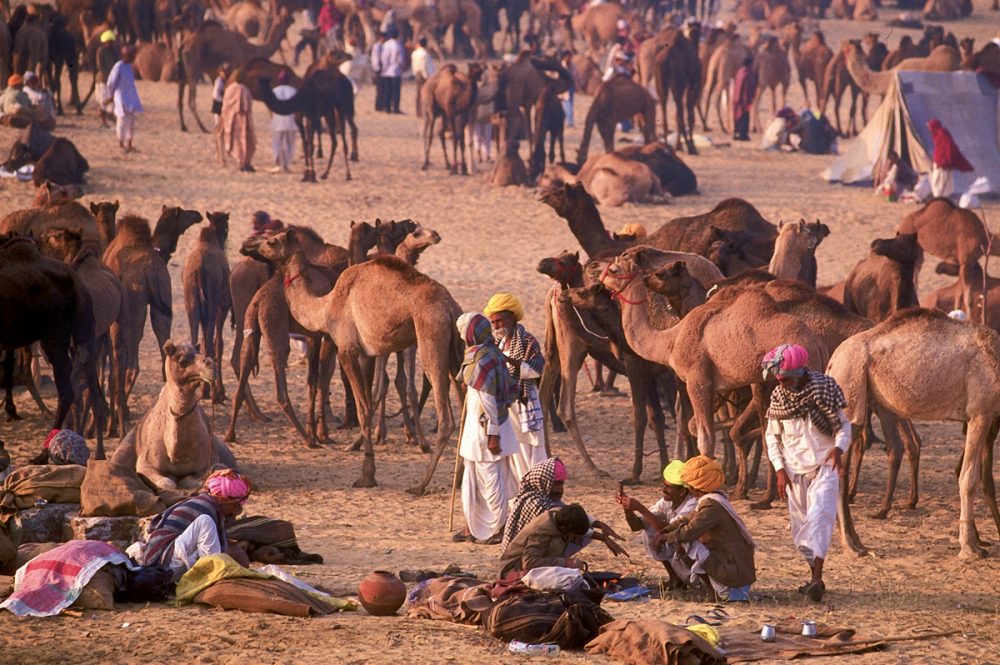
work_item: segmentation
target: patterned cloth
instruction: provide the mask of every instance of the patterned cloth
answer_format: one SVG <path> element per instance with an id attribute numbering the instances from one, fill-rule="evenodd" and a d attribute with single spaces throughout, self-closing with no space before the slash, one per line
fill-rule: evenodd
<path id="1" fill-rule="evenodd" d="M 507 521 L 504 528 L 501 553 L 506 550 L 508 545 L 526 525 L 539 515 L 553 507 L 557 507 L 562 504 L 551 497 L 552 486 L 555 481 L 557 465 L 563 465 L 558 458 L 553 457 L 536 464 L 522 478 L 519 491 L 512 501 Z"/>
<path id="2" fill-rule="evenodd" d="M 516 324 L 509 337 L 501 335 L 497 340 L 507 357 L 516 362 L 507 362 L 507 369 L 517 388 L 516 399 L 525 405 L 530 401 L 529 385 L 537 385 L 537 379 L 521 380 L 521 363 L 525 363 L 536 373 L 540 375 L 544 367 L 544 358 L 537 340 L 520 324 Z"/>
<path id="3" fill-rule="evenodd" d="M 808 351 L 800 345 L 794 344 L 782 344 L 768 352 L 761 361 L 763 377 L 766 381 L 770 372 L 778 379 L 801 376 L 805 374 L 809 358 Z"/>
<path id="4" fill-rule="evenodd" d="M 807 371 L 808 382 L 802 390 L 794 391 L 779 385 L 773 393 L 767 415 L 768 419 L 780 420 L 793 419 L 808 416 L 814 425 L 826 435 L 831 436 L 841 427 L 838 410 L 846 408 L 847 404 L 842 390 L 833 378 L 817 372 Z"/>
<path id="5" fill-rule="evenodd" d="M 46 443 L 51 463 L 59 465 L 71 464 L 86 466 L 91 453 L 81 435 L 69 429 L 53 430 L 53 431 Z"/>
<path id="6" fill-rule="evenodd" d="M 224 469 L 213 472 L 205 481 L 205 487 L 211 495 L 221 502 L 236 502 L 244 504 L 252 491 L 252 484 L 248 478 L 231 469 Z"/>
<path id="7" fill-rule="evenodd" d="M 218 501 L 209 494 L 200 494 L 170 507 L 151 523 L 146 544 L 142 552 L 142 565 L 160 565 L 169 566 L 172 558 L 174 541 L 201 515 L 206 515 L 212 518 L 218 527 L 220 544 L 226 542 L 224 520 Z"/>
<path id="8" fill-rule="evenodd" d="M 493 339 L 489 321 L 480 314 L 476 313 L 470 315 L 464 314 L 459 318 L 458 329 L 468 347 L 462 365 L 462 380 L 469 388 L 490 394 L 496 399 L 499 419 L 501 423 L 507 420 L 509 406 L 513 401 L 512 391 L 513 387 L 509 373 L 505 370 L 503 357 Z"/>

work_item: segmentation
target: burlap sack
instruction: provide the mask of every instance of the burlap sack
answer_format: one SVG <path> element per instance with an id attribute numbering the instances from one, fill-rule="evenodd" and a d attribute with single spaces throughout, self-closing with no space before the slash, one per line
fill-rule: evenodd
<path id="1" fill-rule="evenodd" d="M 6 522 L 20 510 L 32 507 L 39 500 L 44 500 L 50 503 L 80 503 L 80 488 L 88 467 L 73 465 L 29 465 L 16 470 L 8 476 L 0 493 L 0 521 Z"/>
<path id="2" fill-rule="evenodd" d="M 194 602 L 219 607 L 225 609 L 233 609 L 256 613 L 274 613 L 288 616 L 307 617 L 312 614 L 325 615 L 337 611 L 334 607 L 281 580 L 267 579 L 232 578 L 219 581 L 201 592 L 194 598 Z"/>
<path id="3" fill-rule="evenodd" d="M 132 470 L 107 460 L 90 460 L 80 491 L 81 516 L 93 517 L 102 516 L 148 516 L 158 514 L 166 509 L 166 505 Z"/>
<path id="4" fill-rule="evenodd" d="M 83 589 L 80 594 L 69 608 L 74 609 L 114 610 L 114 593 L 116 586 L 115 574 L 109 570 L 110 566 L 105 566 L 95 574 Z"/>

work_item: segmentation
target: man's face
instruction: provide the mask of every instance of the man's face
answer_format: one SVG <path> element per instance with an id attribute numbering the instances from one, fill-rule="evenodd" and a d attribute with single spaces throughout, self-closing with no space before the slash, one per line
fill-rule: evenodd
<path id="1" fill-rule="evenodd" d="M 805 376 L 786 376 L 786 377 L 777 378 L 779 383 L 785 389 L 797 392 L 804 386 L 805 380 Z"/>
<path id="2" fill-rule="evenodd" d="M 504 311 L 502 312 L 496 312 L 489 317 L 492 328 L 495 334 L 500 335 L 507 335 L 513 327 L 514 322 L 513 315 L 509 312 Z"/>
<path id="3" fill-rule="evenodd" d="M 225 516 L 234 517 L 242 513 L 243 509 L 242 505 L 237 502 L 225 502 L 220 505 L 220 512 Z"/>
<path id="4" fill-rule="evenodd" d="M 662 486 L 662 493 L 667 500 L 675 503 L 683 498 L 686 489 L 683 487 L 664 482 Z"/>
<path id="5" fill-rule="evenodd" d="M 564 492 L 564 487 L 565 481 L 553 481 L 550 493 L 550 498 L 558 501 L 562 499 Z"/>

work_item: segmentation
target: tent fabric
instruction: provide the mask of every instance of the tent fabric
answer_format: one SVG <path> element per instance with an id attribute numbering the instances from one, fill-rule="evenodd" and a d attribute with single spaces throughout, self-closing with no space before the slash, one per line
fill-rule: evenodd
<path id="1" fill-rule="evenodd" d="M 930 130 L 926 126 L 929 120 L 936 117 L 950 131 L 955 141 L 975 170 L 968 173 L 954 172 L 955 192 L 966 192 L 976 183 L 974 193 L 1000 193 L 1000 149 L 997 126 L 998 110 L 998 91 L 981 75 L 967 71 L 947 72 L 898 71 L 883 101 L 866 127 L 838 158 L 821 174 L 824 179 L 849 184 L 870 182 L 891 149 L 908 161 L 918 173 L 929 173 L 932 164 L 933 146 Z"/>

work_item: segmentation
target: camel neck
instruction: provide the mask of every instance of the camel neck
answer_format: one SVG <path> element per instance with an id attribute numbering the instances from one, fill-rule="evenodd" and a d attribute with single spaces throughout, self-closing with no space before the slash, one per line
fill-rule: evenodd
<path id="1" fill-rule="evenodd" d="M 186 391 L 179 386 L 168 381 L 164 388 L 164 392 L 169 413 L 173 420 L 179 425 L 181 425 L 188 421 L 198 405 L 197 387 Z"/>
<path id="2" fill-rule="evenodd" d="M 415 266 L 422 252 L 422 248 L 410 247 L 405 241 L 396 248 L 395 255 L 396 257 L 401 259 L 410 265 Z"/>
<path id="3" fill-rule="evenodd" d="M 619 294 L 618 299 L 621 305 L 623 331 L 629 347 L 639 356 L 649 361 L 668 366 L 672 351 L 674 331 L 677 327 L 659 331 L 652 328 L 649 319 L 648 308 L 646 302 L 646 288 L 641 278 L 635 278 L 628 283 Z"/>
<path id="4" fill-rule="evenodd" d="M 706 301 L 706 291 L 700 283 L 693 279 L 692 282 L 682 297 L 674 296 L 668 296 L 668 301 L 671 307 L 679 318 L 683 318 L 689 314 L 692 309 L 702 304 Z"/>
<path id="5" fill-rule="evenodd" d="M 283 266 L 285 296 L 291 313 L 295 320 L 306 329 L 315 332 L 327 332 L 327 299 L 333 294 L 323 294 L 313 286 L 312 280 L 316 270 L 309 265 L 302 253 L 296 253 Z"/>
<path id="6" fill-rule="evenodd" d="M 576 214 L 566 217 L 571 231 L 589 257 L 595 257 L 612 248 L 612 244 L 609 237 L 600 214 L 594 205 L 582 206 Z"/>

